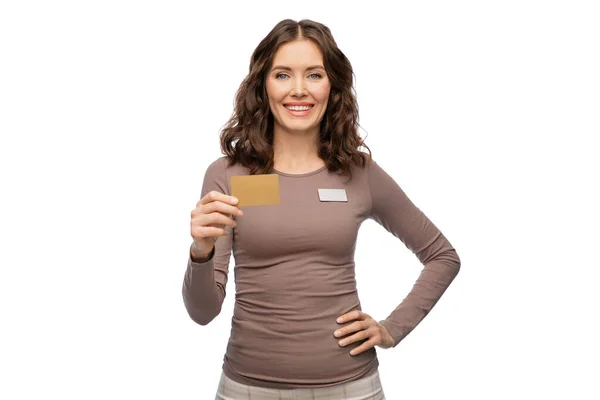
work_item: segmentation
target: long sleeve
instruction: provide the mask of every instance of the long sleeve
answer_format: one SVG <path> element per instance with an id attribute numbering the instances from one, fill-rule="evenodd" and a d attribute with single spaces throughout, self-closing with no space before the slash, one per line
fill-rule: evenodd
<path id="1" fill-rule="evenodd" d="M 225 226 L 225 236 L 219 236 L 215 243 L 214 249 L 211 258 L 203 263 L 196 263 L 192 261 L 190 252 L 184 277 L 182 289 L 183 301 L 186 309 L 192 320 L 201 325 L 206 325 L 210 322 L 219 314 L 226 295 L 226 286 L 228 279 L 228 272 L 234 232 L 231 227 Z M 205 174 L 201 195 L 202 198 L 210 191 L 215 190 L 226 194 L 230 194 L 225 167 L 225 160 L 221 158 L 209 165 Z"/>
<path id="2" fill-rule="evenodd" d="M 395 340 L 394 348 L 414 329 L 430 311 L 438 301 L 459 272 L 460 266 L 460 260 L 455 250 L 450 243 L 439 230 L 426 216 L 420 209 L 416 207 L 399 186 L 376 162 L 372 161 L 369 166 L 369 184 L 372 202 L 372 208 L 370 217 L 403 242 L 406 247 L 413 252 L 422 264 L 423 268 L 415 284 L 410 292 L 385 320 L 379 321 L 388 331 Z"/>

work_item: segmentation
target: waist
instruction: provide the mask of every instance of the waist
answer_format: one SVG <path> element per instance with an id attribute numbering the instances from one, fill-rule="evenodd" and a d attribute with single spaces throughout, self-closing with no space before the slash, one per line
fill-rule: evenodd
<path id="1" fill-rule="evenodd" d="M 349 356 L 357 359 L 352 362 L 340 364 L 330 360 L 328 364 L 319 363 L 316 359 L 312 362 L 300 359 L 300 360 L 289 357 L 282 365 L 277 361 L 262 364 L 255 360 L 250 361 L 243 357 L 241 358 L 234 352 L 228 351 L 225 356 L 222 368 L 224 373 L 231 379 L 241 384 L 257 387 L 279 389 L 325 388 L 350 383 L 372 375 L 378 371 L 379 362 L 375 352 L 368 351 L 356 356 Z"/>
<path id="2" fill-rule="evenodd" d="M 240 320 L 233 316 L 231 334 L 224 359 L 223 369 L 232 379 L 247 385 L 278 388 L 324 387 L 348 382 L 371 374 L 377 369 L 378 363 L 375 347 L 355 356 L 349 355 L 352 349 L 360 345 L 362 341 L 343 347 L 338 344 L 339 339 L 332 334 L 340 325 L 335 322 L 336 315 L 329 317 L 316 318 L 309 326 L 269 321 Z"/>

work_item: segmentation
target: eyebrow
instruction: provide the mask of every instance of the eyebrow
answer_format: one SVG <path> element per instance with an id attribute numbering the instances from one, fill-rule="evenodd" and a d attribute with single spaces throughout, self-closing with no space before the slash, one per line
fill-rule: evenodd
<path id="1" fill-rule="evenodd" d="M 293 70 L 290 67 L 279 65 L 272 67 L 271 71 L 278 69 L 283 70 L 289 71 Z M 307 72 L 308 70 L 323 69 L 324 71 L 324 67 L 321 65 L 314 65 L 306 68 Z"/>

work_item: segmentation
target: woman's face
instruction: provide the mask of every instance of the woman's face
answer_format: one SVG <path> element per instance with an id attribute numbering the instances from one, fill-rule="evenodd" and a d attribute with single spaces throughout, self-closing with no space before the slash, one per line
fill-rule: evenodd
<path id="1" fill-rule="evenodd" d="M 271 69 L 267 74 L 266 87 L 271 111 L 274 117 L 275 130 L 284 130 L 290 132 L 304 132 L 319 131 L 319 126 L 325 112 L 330 92 L 330 82 L 324 68 L 323 57 L 318 46 L 311 41 L 300 39 L 282 45 L 276 52 Z"/>

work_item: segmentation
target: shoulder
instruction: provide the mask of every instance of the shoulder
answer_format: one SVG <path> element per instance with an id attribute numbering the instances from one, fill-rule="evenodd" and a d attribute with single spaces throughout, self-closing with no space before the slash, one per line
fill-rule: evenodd
<path id="1" fill-rule="evenodd" d="M 382 171 L 383 169 L 381 167 L 373 158 L 369 153 L 360 152 L 360 156 L 365 159 L 364 165 L 354 164 L 353 163 L 352 170 L 353 175 L 356 171 L 359 174 L 363 174 L 368 176 L 374 172 Z"/>
<path id="2" fill-rule="evenodd" d="M 227 156 L 221 156 L 211 162 L 208 166 L 206 171 L 207 175 L 218 176 L 222 176 L 224 177 L 234 175 L 243 175 L 247 174 L 248 170 L 244 167 L 238 163 L 232 163 L 231 159 Z"/>
<path id="3" fill-rule="evenodd" d="M 225 156 L 221 156 L 211 162 L 210 163 L 207 168 L 207 172 L 212 172 L 223 171 L 227 168 L 228 162 L 228 158 Z"/>
<path id="4" fill-rule="evenodd" d="M 229 193 L 229 177 L 232 175 L 237 175 L 237 173 L 231 172 L 228 159 L 225 155 L 210 162 L 206 169 L 204 179 L 202 192 L 202 196 L 206 195 L 209 191 L 214 190 L 223 193 Z"/>
<path id="5" fill-rule="evenodd" d="M 398 186 L 397 181 L 393 178 L 392 173 L 388 172 L 385 162 L 383 166 L 374 159 L 371 158 L 367 160 L 364 170 L 364 174 L 368 183 L 370 190 L 375 190 L 376 188 L 389 187 L 390 185 L 394 187 Z"/>

